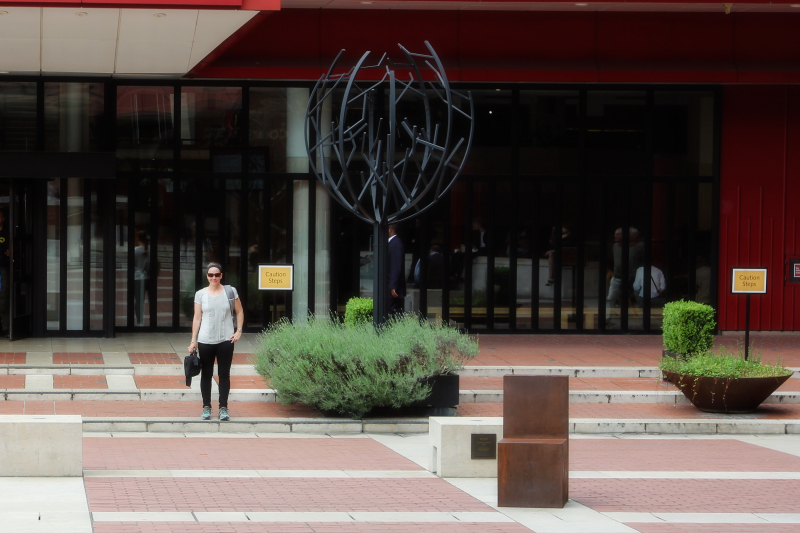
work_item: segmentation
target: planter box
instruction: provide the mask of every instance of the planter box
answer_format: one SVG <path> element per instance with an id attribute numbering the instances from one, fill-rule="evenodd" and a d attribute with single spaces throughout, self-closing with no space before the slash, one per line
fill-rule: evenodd
<path id="1" fill-rule="evenodd" d="M 454 374 L 432 376 L 425 379 L 424 383 L 431 385 L 431 393 L 427 398 L 415 403 L 400 408 L 382 407 L 375 408 L 365 414 L 363 418 L 410 417 L 437 416 L 456 416 L 456 410 L 459 403 L 459 374 Z M 346 413 L 340 413 L 335 411 L 321 410 L 326 417 L 351 417 Z"/>
<path id="2" fill-rule="evenodd" d="M 711 377 L 701 377 L 670 372 L 663 372 L 666 379 L 676 385 L 696 408 L 704 412 L 721 413 L 745 413 L 754 411 L 779 387 L 790 378 L 791 374 L 778 377 L 717 378 Z"/>

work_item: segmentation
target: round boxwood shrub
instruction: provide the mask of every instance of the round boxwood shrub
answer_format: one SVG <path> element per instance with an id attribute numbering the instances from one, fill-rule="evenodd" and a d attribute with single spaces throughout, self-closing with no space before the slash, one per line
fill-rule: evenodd
<path id="1" fill-rule="evenodd" d="M 430 394 L 430 386 L 423 383 L 424 379 L 434 375 L 451 373 L 462 368 L 466 361 L 477 356 L 477 340 L 444 325 L 434 325 L 414 315 L 407 315 L 398 319 L 391 319 L 376 329 L 371 322 L 353 324 L 348 327 L 335 320 L 323 320 L 312 317 L 305 323 L 293 324 L 285 319 L 276 323 L 261 335 L 256 355 L 256 371 L 276 389 L 279 402 L 286 404 L 301 402 L 323 411 L 330 411 L 358 418 L 373 409 L 381 407 L 399 408 L 424 399 Z"/>
<path id="2" fill-rule="evenodd" d="M 359 324 L 366 323 L 371 323 L 373 319 L 373 300 L 370 298 L 363 298 L 355 297 L 349 299 L 346 305 L 344 324 L 349 327 Z"/>
<path id="3" fill-rule="evenodd" d="M 665 304 L 663 312 L 664 317 L 662 326 L 663 336 L 663 341 L 665 349 L 678 354 L 691 356 L 707 352 L 713 347 L 713 334 L 716 327 L 714 316 L 714 309 L 708 305 L 690 301 L 681 300 Z"/>

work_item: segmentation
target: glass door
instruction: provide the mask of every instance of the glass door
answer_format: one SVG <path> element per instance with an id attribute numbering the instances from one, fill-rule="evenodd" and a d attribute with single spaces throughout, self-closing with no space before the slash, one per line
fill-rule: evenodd
<path id="1" fill-rule="evenodd" d="M 0 261 L 2 272 L 0 276 L 0 304 L 10 311 L 8 329 L 10 340 L 24 339 L 31 335 L 32 327 L 31 313 L 32 309 L 33 261 L 33 236 L 31 206 L 31 192 L 33 185 L 30 180 L 18 179 L 11 180 L 9 195 L 9 215 L 0 232 L 0 252 L 4 256 Z M 5 244 L 10 238 L 10 243 Z"/>
<path id="2" fill-rule="evenodd" d="M 107 260 L 103 250 L 113 249 L 113 242 L 107 246 L 105 241 L 113 237 L 106 227 L 110 211 L 108 197 L 110 188 L 108 180 L 75 178 L 58 178 L 47 181 L 46 199 L 45 258 L 47 273 L 45 304 L 47 334 L 57 336 L 98 336 L 109 333 L 113 324 L 105 319 L 108 295 L 104 287 L 114 287 L 113 278 L 107 280 Z"/>

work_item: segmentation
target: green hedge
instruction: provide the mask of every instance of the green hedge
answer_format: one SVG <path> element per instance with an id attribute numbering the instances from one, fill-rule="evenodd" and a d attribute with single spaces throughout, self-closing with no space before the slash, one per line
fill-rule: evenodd
<path id="1" fill-rule="evenodd" d="M 748 360 L 744 360 L 741 347 L 735 352 L 730 352 L 720 346 L 718 354 L 710 353 L 697 355 L 686 359 L 669 357 L 663 358 L 659 368 L 663 371 L 672 372 L 694 376 L 705 377 L 730 378 L 755 377 L 773 377 L 789 375 L 793 372 L 785 368 L 780 360 L 773 364 L 762 363 L 760 352 L 754 350 Z"/>
<path id="2" fill-rule="evenodd" d="M 430 393 L 430 387 L 421 383 L 424 378 L 434 375 L 451 373 L 463 367 L 464 363 L 477 355 L 477 341 L 454 329 L 439 325 L 432 325 L 414 315 L 407 315 L 402 318 L 389 320 L 386 324 L 376 329 L 371 322 L 356 324 L 348 327 L 335 320 L 310 319 L 307 323 L 295 325 L 284 319 L 275 324 L 262 334 L 256 354 L 256 370 L 276 389 L 279 402 L 286 404 L 301 402 L 324 411 L 332 411 L 357 418 L 376 407 L 401 407 L 423 399 Z"/>
<path id="3" fill-rule="evenodd" d="M 690 301 L 681 300 L 665 304 L 663 312 L 664 316 L 662 328 L 663 332 L 663 341 L 665 349 L 678 354 L 691 356 L 708 352 L 713 347 L 713 333 L 716 327 L 714 316 L 714 309 L 708 305 Z"/>
<path id="4" fill-rule="evenodd" d="M 373 300 L 370 298 L 361 298 L 355 297 L 348 300 L 345 311 L 345 325 L 349 327 L 364 323 L 371 323 L 373 319 Z"/>

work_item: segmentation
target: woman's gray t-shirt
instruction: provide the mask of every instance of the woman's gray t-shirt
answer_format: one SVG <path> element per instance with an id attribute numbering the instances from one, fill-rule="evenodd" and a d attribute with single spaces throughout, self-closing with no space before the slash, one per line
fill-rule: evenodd
<path id="1" fill-rule="evenodd" d="M 229 301 L 224 290 L 215 296 L 211 296 L 204 288 L 196 292 L 194 303 L 201 305 L 201 323 L 198 335 L 197 342 L 205 344 L 218 344 L 229 340 L 234 333 Z M 238 293 L 235 288 L 231 287 L 235 299 L 239 298 Z"/>

